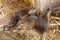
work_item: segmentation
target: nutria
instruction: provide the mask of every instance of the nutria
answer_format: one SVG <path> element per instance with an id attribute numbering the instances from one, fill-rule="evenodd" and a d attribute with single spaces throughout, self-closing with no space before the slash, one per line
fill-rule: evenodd
<path id="1" fill-rule="evenodd" d="M 54 9 L 55 7 L 58 11 L 58 7 L 60 7 L 60 0 L 40 0 L 40 17 L 39 17 L 37 22 L 36 23 L 36 27 L 35 25 L 36 29 L 38 29 L 42 35 L 42 38 L 44 38 L 44 35 L 47 35 L 45 34 L 48 30 L 50 26 L 49 23 L 49 20 L 50 22 L 49 18 L 53 11 L 51 11 L 56 9 Z M 43 40 L 45 39 L 40 39 Z M 54 12 L 55 12 L 55 11 L 54 10 Z"/>
<path id="2" fill-rule="evenodd" d="M 24 19 L 30 15 L 35 14 L 37 10 L 37 8 L 25 8 L 21 10 L 19 10 L 19 11 L 15 13 L 16 18 L 19 20 Z"/>
<path id="3" fill-rule="evenodd" d="M 23 19 L 26 19 L 27 17 L 36 13 L 37 9 L 35 8 L 27 8 L 25 9 L 19 10 L 19 11 L 12 15 L 5 15 L 4 17 L 0 18 L 0 29 L 3 29 L 4 31 L 9 30 L 9 29 L 17 24 L 17 21 L 19 24 L 18 20 L 19 21 Z"/>
<path id="4" fill-rule="evenodd" d="M 18 21 L 18 23 L 16 25 L 16 29 L 30 29 L 34 27 L 35 25 L 35 23 L 38 18 L 38 17 L 34 15 L 30 15 L 28 18 Z"/>
<path id="5" fill-rule="evenodd" d="M 49 19 L 52 14 L 55 14 L 53 13 L 57 10 L 59 10 L 58 7 L 60 7 L 60 0 L 40 0 L 40 5 L 39 3 L 40 7 L 40 18 L 39 16 L 37 23 L 36 21 L 36 26 L 35 26 L 37 30 L 39 30 L 42 35 L 41 36 L 41 40 L 45 40 L 44 36 L 45 37 L 46 36 L 46 32 L 47 32 L 50 26 L 49 23 L 50 20 Z M 53 12 L 54 9 L 55 11 Z M 57 9 L 55 9 L 55 8 L 56 8 Z"/>
<path id="6" fill-rule="evenodd" d="M 40 11 L 40 16 L 36 24 L 36 28 L 40 30 L 42 34 L 43 33 L 47 30 L 47 29 L 49 25 L 49 18 L 53 11 L 54 9 L 55 11 L 54 12 L 60 8 L 57 7 L 60 7 L 60 0 L 40 0 L 40 8 L 41 6 Z M 56 8 L 56 9 L 55 10 L 55 8 Z"/>
<path id="7" fill-rule="evenodd" d="M 15 13 L 16 19 L 18 23 L 16 24 L 16 28 L 21 29 L 19 28 L 21 26 L 22 23 L 23 22 L 24 24 L 23 24 L 23 28 L 25 25 L 26 24 L 26 27 L 29 23 L 28 23 L 30 19 L 30 21 L 34 21 L 35 16 L 38 16 L 38 14 L 37 14 L 37 8 L 33 8 L 33 7 L 32 8 L 24 8 L 25 9 L 19 10 L 18 12 Z M 31 17 L 31 15 L 36 15 Z M 21 22 L 21 21 L 23 21 Z M 31 23 L 31 22 L 30 23 Z M 31 26 L 31 25 L 30 25 Z"/>

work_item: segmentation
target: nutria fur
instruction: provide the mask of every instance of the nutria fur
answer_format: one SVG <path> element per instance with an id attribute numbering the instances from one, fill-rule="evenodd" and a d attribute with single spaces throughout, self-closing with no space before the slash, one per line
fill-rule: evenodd
<path id="1" fill-rule="evenodd" d="M 14 16 L 12 15 L 5 15 L 4 17 L 0 18 L 0 28 L 3 28 L 4 31 L 8 30 L 12 27 L 15 26 L 16 22 L 16 20 Z"/>
<path id="2" fill-rule="evenodd" d="M 38 18 L 38 17 L 34 15 L 30 15 L 28 18 L 21 20 L 20 19 L 16 25 L 16 29 L 30 29 L 34 27 L 35 25 L 35 23 Z"/>
<path id="3" fill-rule="evenodd" d="M 19 20 L 27 18 L 28 16 L 36 13 L 37 9 L 38 8 L 24 8 L 26 9 L 19 10 L 19 11 L 15 13 L 16 18 Z"/>
<path id="4" fill-rule="evenodd" d="M 36 23 L 36 27 L 41 33 L 43 33 L 48 30 L 47 29 L 49 28 L 49 17 L 50 17 L 50 15 L 53 13 L 53 10 L 55 10 L 54 13 L 56 10 L 60 10 L 58 7 L 60 7 L 60 0 L 40 0 L 41 3 L 40 5 L 41 5 L 40 11 L 41 11 L 40 16 L 37 23 Z M 50 10 L 51 12 L 49 12 Z M 56 9 L 55 9 L 56 8 Z"/>

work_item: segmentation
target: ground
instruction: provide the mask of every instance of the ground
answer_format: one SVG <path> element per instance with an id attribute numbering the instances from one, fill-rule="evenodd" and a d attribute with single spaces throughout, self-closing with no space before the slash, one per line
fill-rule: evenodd
<path id="1" fill-rule="evenodd" d="M 14 29 L 8 32 L 9 31 L 5 32 L 5 31 L 2 31 L 0 32 L 0 40 L 40 40 L 42 37 L 41 37 L 40 31 L 37 30 L 35 29 L 29 29 L 29 30 L 16 30 L 16 29 Z M 22 3 L 20 0 L 18 3 L 17 0 L 14 1 L 14 0 L 12 0 L 10 1 L 10 0 L 6 0 L 4 1 L 4 0 L 0 0 L 0 7 L 1 9 L 0 10 L 2 10 L 2 11 L 0 11 L 2 13 L 2 12 L 6 14 L 11 14 L 17 12 L 18 10 L 25 8 L 25 7 L 31 7 L 31 5 L 28 5 L 29 4 L 25 5 L 26 2 Z M 46 35 L 44 37 L 45 40 L 60 40 L 60 26 L 50 26 L 50 29 L 47 32 L 45 32 Z M 22 3 L 22 4 L 21 3 Z M 22 5 L 23 5 L 23 6 Z"/>

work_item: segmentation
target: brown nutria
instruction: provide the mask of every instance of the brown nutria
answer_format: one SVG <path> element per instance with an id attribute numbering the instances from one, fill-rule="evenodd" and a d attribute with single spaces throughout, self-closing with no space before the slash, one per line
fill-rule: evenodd
<path id="1" fill-rule="evenodd" d="M 28 18 L 21 20 L 20 19 L 16 25 L 16 29 L 30 29 L 34 27 L 35 25 L 35 23 L 38 18 L 38 17 L 34 15 L 30 15 Z"/>
<path id="2" fill-rule="evenodd" d="M 37 8 L 25 8 L 21 10 L 20 9 L 17 13 L 16 11 L 16 15 L 15 13 L 17 19 L 19 20 L 24 19 L 30 15 L 35 14 L 37 10 Z"/>
<path id="3" fill-rule="evenodd" d="M 35 19 L 34 21 L 36 15 L 37 16 L 39 16 L 35 13 L 37 13 L 37 8 L 25 8 L 21 10 L 17 12 L 16 11 L 15 17 L 16 15 L 16 19 L 18 23 L 16 24 L 16 28 L 19 29 L 20 29 L 20 27 L 23 21 L 23 27 L 29 26 L 29 22 L 30 23 L 29 21 L 33 21 L 30 25 L 31 26 L 33 22 L 34 24 Z M 31 15 L 35 15 L 35 16 L 31 16 Z M 24 29 L 25 29 L 25 28 L 24 27 Z"/>
<path id="4" fill-rule="evenodd" d="M 30 17 L 32 15 L 38 16 L 37 12 L 37 8 L 26 8 L 21 10 L 18 11 L 18 13 L 17 11 L 15 15 L 18 23 L 16 24 L 16 28 L 21 29 L 18 27 L 20 27 L 23 21 L 23 24 L 24 22 L 23 27 L 24 27 L 26 23 L 26 27 L 29 23 L 28 24 L 29 20 L 32 21 L 34 21 L 34 16 Z M 21 21 L 22 19 L 22 22 Z M 30 23 L 31 23 L 31 22 L 30 21 Z M 17 25 L 18 25 L 18 26 L 17 27 Z M 30 26 L 31 26 L 31 25 L 30 24 Z"/>
<path id="5" fill-rule="evenodd" d="M 49 13 L 41 16 L 40 15 L 37 21 L 35 26 L 37 30 L 38 29 L 42 34 L 47 30 L 48 25 L 49 27 L 49 21 L 48 23 L 49 18 L 47 17 L 49 17 L 51 12 L 50 13 L 50 9 L 47 13 Z"/>
<path id="6" fill-rule="evenodd" d="M 12 27 L 16 25 L 17 22 L 23 19 L 25 19 L 32 14 L 35 14 L 37 10 L 36 8 L 25 8 L 27 9 L 23 9 L 17 12 L 15 13 L 17 14 L 11 15 L 5 15 L 4 17 L 0 18 L 0 30 L 2 28 L 4 30 L 8 30 Z"/>
<path id="7" fill-rule="evenodd" d="M 40 16 L 37 22 L 36 23 L 36 28 L 41 32 L 42 36 L 42 38 L 43 38 L 45 34 L 48 30 L 46 29 L 49 29 L 49 18 L 53 11 L 54 10 L 55 10 L 54 8 L 57 8 L 57 11 L 59 6 L 60 8 L 60 0 L 40 0 L 40 13 L 41 11 Z M 40 39 L 43 40 L 45 39 Z M 55 12 L 56 11 L 54 11 L 54 12 Z M 52 10 L 52 9 L 53 9 L 53 10 Z"/>
<path id="8" fill-rule="evenodd" d="M 45 32 L 49 25 L 48 21 L 49 23 L 49 18 L 53 11 L 53 10 L 58 10 L 58 7 L 60 7 L 60 0 L 40 0 L 40 8 L 41 6 L 40 10 L 41 14 L 40 12 L 40 16 L 36 24 L 36 28 L 39 29 L 43 34 Z M 54 9 L 55 8 L 57 9 Z M 56 11 L 54 11 L 54 12 L 55 12 Z"/>

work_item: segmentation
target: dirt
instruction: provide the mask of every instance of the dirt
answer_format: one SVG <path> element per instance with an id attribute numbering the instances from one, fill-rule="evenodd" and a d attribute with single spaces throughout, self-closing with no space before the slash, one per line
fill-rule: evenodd
<path id="1" fill-rule="evenodd" d="M 0 40 L 40 40 L 42 38 L 40 32 L 39 31 L 35 29 L 23 30 L 17 30 L 13 28 L 12 30 L 8 31 L 4 32 L 6 31 L 0 31 Z M 28 7 L 30 7 L 32 6 L 27 4 L 29 3 L 24 2 L 23 4 L 21 1 L 13 0 L 7 0 L 3 1 L 5 0 L 0 0 L 0 2 L 1 6 L 0 4 L 1 12 L 0 10 L 1 14 L 2 12 L 6 15 L 7 14 L 12 14 L 16 12 L 21 9 Z M 60 26 L 50 26 L 50 29 L 46 32 L 44 33 L 46 34 L 43 39 L 46 40 L 60 40 Z M 21 5 L 21 3 L 22 3 L 22 4 Z M 26 4 L 25 5 L 25 3 L 26 3 Z"/>

